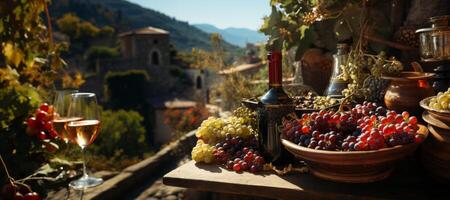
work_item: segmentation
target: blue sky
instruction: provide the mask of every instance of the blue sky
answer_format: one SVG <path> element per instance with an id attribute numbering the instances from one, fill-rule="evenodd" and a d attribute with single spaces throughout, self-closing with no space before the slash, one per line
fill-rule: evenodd
<path id="1" fill-rule="evenodd" d="M 262 23 L 262 17 L 270 14 L 269 0 L 127 0 L 139 4 L 144 7 L 153 9 L 162 12 L 169 16 L 174 17 L 179 20 L 189 22 L 190 24 L 203 23 L 211 24 L 221 28 L 233 27 L 240 28 L 249 28 L 255 30 L 259 28 Z"/>

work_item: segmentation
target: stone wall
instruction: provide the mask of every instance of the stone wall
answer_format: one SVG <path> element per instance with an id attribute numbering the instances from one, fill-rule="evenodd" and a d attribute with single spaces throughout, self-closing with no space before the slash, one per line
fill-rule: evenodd
<path id="1" fill-rule="evenodd" d="M 136 189 L 145 184 L 158 179 L 168 172 L 172 170 L 180 160 L 190 154 L 192 148 L 195 144 L 196 140 L 195 133 L 196 132 L 192 131 L 183 136 L 179 139 L 169 144 L 163 148 L 153 156 L 146 159 L 134 165 L 130 166 L 117 175 L 107 180 L 100 186 L 87 190 L 84 196 L 85 199 L 124 199 L 129 196 L 131 192 L 135 192 Z"/>

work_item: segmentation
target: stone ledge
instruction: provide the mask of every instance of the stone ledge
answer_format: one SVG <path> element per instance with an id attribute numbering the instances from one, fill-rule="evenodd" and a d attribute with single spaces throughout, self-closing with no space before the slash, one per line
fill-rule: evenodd
<path id="1" fill-rule="evenodd" d="M 163 171 L 164 167 L 175 163 L 188 152 L 195 144 L 196 139 L 195 136 L 195 131 L 191 131 L 176 141 L 166 146 L 153 156 L 146 159 L 125 169 L 117 175 L 106 181 L 98 187 L 87 189 L 85 195 L 84 194 L 85 199 L 119 199 L 147 180 Z"/>

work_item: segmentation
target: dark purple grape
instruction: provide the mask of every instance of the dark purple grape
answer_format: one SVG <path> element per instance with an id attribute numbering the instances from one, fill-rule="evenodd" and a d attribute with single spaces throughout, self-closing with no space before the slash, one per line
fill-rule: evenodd
<path id="1" fill-rule="evenodd" d="M 325 147 L 326 143 L 322 140 L 319 140 L 318 145 L 321 147 Z"/>
<path id="2" fill-rule="evenodd" d="M 309 145 L 311 141 L 309 138 L 304 141 L 305 146 L 309 146 Z"/>
<path id="3" fill-rule="evenodd" d="M 355 142 L 350 142 L 349 145 L 349 149 L 350 151 L 354 151 L 355 149 Z"/>

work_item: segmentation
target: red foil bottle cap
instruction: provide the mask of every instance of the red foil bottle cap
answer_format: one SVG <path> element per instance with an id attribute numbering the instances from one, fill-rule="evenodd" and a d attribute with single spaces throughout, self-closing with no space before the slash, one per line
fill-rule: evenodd
<path id="1" fill-rule="evenodd" d="M 281 87 L 282 85 L 282 53 L 279 51 L 273 51 L 268 53 L 269 67 L 269 86 L 272 87 Z"/>

